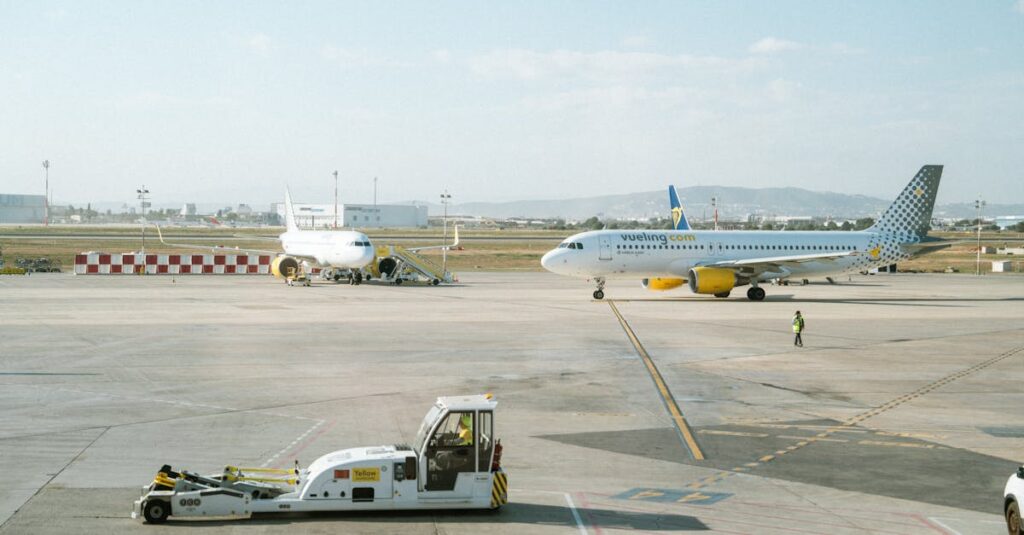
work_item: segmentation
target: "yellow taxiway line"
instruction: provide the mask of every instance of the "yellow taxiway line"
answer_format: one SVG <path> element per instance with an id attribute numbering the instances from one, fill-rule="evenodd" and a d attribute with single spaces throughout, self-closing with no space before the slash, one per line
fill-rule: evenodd
<path id="1" fill-rule="evenodd" d="M 701 461 L 705 459 L 682 412 L 679 408 L 666 383 L 652 359 L 641 343 L 632 329 L 611 299 L 608 303 L 633 346 L 645 365 L 666 407 L 669 412 L 686 448 L 694 460 Z"/>

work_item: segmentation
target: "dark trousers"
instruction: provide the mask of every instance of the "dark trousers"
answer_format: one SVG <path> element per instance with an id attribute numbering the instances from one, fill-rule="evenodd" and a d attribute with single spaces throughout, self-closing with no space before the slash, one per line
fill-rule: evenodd
<path id="1" fill-rule="evenodd" d="M 795 336 L 794 345 L 802 347 L 803 344 L 802 341 L 801 333 L 796 331 Z"/>

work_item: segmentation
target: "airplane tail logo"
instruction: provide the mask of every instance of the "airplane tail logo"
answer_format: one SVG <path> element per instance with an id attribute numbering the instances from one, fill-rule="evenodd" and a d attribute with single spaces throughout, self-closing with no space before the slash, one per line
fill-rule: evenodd
<path id="1" fill-rule="evenodd" d="M 925 237 L 930 227 L 932 213 L 943 169 L 943 165 L 924 165 L 896 199 L 869 230 L 895 235 L 902 240 L 917 241 Z"/>
<path id="2" fill-rule="evenodd" d="M 671 211 L 671 215 L 673 223 L 673 229 L 678 230 L 690 230 L 691 228 L 686 218 L 674 186 L 670 185 L 669 188 L 669 196 Z"/>

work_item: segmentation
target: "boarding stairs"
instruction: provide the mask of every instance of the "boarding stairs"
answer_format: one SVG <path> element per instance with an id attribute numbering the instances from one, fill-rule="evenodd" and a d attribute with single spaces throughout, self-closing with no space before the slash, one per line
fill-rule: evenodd
<path id="1" fill-rule="evenodd" d="M 377 258 L 391 258 L 395 260 L 396 266 L 391 272 L 390 276 L 384 273 L 380 274 L 382 280 L 389 281 L 400 279 L 406 280 L 413 279 L 424 279 L 428 282 L 451 283 L 457 280 L 453 273 L 445 270 L 440 266 L 426 257 L 406 248 L 395 245 L 378 246 Z"/>

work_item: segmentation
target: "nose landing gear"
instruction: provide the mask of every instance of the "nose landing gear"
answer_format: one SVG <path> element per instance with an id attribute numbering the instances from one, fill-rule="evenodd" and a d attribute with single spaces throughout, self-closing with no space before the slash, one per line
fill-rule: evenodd
<path id="1" fill-rule="evenodd" d="M 597 289 L 593 293 L 593 298 L 596 300 L 601 300 L 604 298 L 604 294 L 603 289 L 605 285 L 605 279 L 601 278 L 596 278 L 595 281 L 597 284 Z"/>

